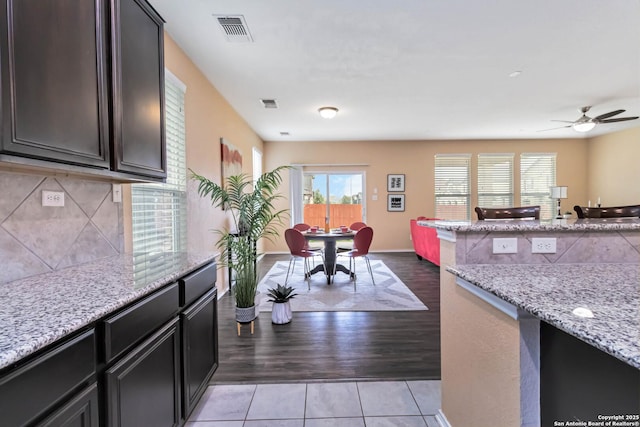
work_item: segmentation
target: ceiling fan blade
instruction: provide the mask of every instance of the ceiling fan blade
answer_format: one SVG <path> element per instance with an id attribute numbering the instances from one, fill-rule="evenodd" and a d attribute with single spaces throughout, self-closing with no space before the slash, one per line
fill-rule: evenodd
<path id="1" fill-rule="evenodd" d="M 563 126 L 554 128 L 539 130 L 536 132 L 542 132 L 554 130 L 566 128 L 569 128 L 573 125 L 566 125 L 568 126 Z M 570 123 L 574 123 L 572 122 L 567 122 Z"/>
<path id="2" fill-rule="evenodd" d="M 626 121 L 638 119 L 639 117 L 637 116 L 635 117 L 627 117 L 617 118 L 602 120 L 598 120 L 598 123 L 609 123 Z"/>
<path id="3" fill-rule="evenodd" d="M 608 113 L 607 113 L 594 117 L 594 120 L 598 121 L 599 120 L 607 119 L 608 118 L 622 113 L 626 111 L 624 109 L 620 109 L 618 110 L 612 111 Z"/>

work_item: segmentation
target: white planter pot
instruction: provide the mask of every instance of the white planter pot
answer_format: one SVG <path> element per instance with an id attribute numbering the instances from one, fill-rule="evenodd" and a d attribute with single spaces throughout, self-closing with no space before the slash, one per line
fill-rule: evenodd
<path id="1" fill-rule="evenodd" d="M 282 303 L 273 303 L 272 312 L 272 323 L 277 324 L 285 324 L 291 322 L 292 318 L 292 312 L 289 300 L 288 302 Z"/>

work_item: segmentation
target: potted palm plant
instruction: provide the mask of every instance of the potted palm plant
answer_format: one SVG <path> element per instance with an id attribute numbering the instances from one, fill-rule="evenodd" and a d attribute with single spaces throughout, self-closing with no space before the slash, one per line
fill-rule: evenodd
<path id="1" fill-rule="evenodd" d="M 255 318 L 255 300 L 258 282 L 256 242 L 263 238 L 271 239 L 278 235 L 278 225 L 282 224 L 288 210 L 275 210 L 274 201 L 283 196 L 276 192 L 282 181 L 281 172 L 289 166 L 282 166 L 262 175 L 254 182 L 249 175 L 243 174 L 228 176 L 222 186 L 192 171 L 192 179 L 198 180 L 198 195 L 210 198 L 213 206 L 221 208 L 229 213 L 231 225 L 227 228 L 213 230 L 220 236 L 216 246 L 221 250 L 220 265 L 230 267 L 235 274 L 234 292 L 236 308 L 236 321 L 241 322 L 252 322 Z"/>
<path id="2" fill-rule="evenodd" d="M 292 312 L 289 300 L 293 298 L 298 294 L 294 293 L 294 288 L 277 284 L 277 287 L 268 289 L 269 301 L 273 302 L 272 313 L 272 323 L 277 324 L 285 324 L 291 322 L 292 318 Z"/>

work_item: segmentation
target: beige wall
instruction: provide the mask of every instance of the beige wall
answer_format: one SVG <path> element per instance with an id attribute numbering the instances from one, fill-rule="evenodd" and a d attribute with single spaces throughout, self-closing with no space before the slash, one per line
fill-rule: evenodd
<path id="1" fill-rule="evenodd" d="M 187 158 L 187 167 L 216 182 L 220 182 L 221 174 L 220 139 L 223 137 L 242 151 L 243 157 L 243 172 L 252 174 L 252 147 L 256 147 L 262 152 L 263 146 L 262 140 L 257 135 L 229 104 L 170 37 L 165 35 L 165 67 L 186 85 L 185 110 Z M 210 229 L 219 228 L 224 222 L 224 216 L 220 210 L 211 208 L 209 200 L 204 200 L 197 195 L 195 182 L 190 180 L 188 198 L 188 246 L 190 250 L 213 250 L 216 238 Z"/>
<path id="2" fill-rule="evenodd" d="M 263 142 L 214 87 L 167 33 L 165 33 L 165 67 L 186 85 L 185 108 L 187 167 L 200 174 L 216 182 L 221 182 L 220 138 L 224 138 L 241 149 L 243 156 L 243 172 L 252 174 L 252 147 L 263 152 Z M 188 184 L 188 250 L 193 251 L 214 251 L 217 237 L 211 230 L 224 226 L 226 222 L 222 211 L 212 208 L 210 202 L 198 196 L 196 183 L 190 180 Z M 130 192 L 125 213 L 125 228 L 130 231 Z M 218 288 L 226 287 L 226 279 L 218 281 Z M 127 247 L 130 248 L 130 232 L 127 232 Z M 219 274 L 226 273 L 221 270 Z"/>
<path id="3" fill-rule="evenodd" d="M 372 251 L 393 250 L 413 250 L 409 234 L 409 220 L 420 215 L 434 216 L 434 155 L 444 153 L 472 153 L 472 183 L 476 181 L 477 153 L 516 153 L 514 176 L 519 177 L 519 154 L 526 152 L 557 152 L 557 183 L 569 186 L 568 199 L 562 202 L 562 210 L 572 210 L 573 205 L 587 197 L 587 141 L 582 139 L 556 140 L 468 141 L 354 141 L 332 142 L 265 142 L 265 171 L 280 165 L 299 164 L 353 164 L 335 168 L 320 166 L 315 169 L 324 170 L 364 171 L 366 175 L 366 220 L 375 230 Z M 386 174 L 402 173 L 406 175 L 406 212 L 387 212 Z M 267 243 L 265 250 L 286 252 L 285 240 L 281 239 L 273 243 Z M 520 200 L 519 185 L 516 179 L 515 200 Z M 281 207 L 290 206 L 287 193 Z M 370 200 L 377 188 L 378 201 Z M 472 198 L 471 206 L 476 206 L 476 200 Z M 284 188 L 288 189 L 288 178 Z"/>
<path id="4" fill-rule="evenodd" d="M 456 265 L 456 243 L 441 240 L 441 275 L 440 279 L 441 323 L 441 360 L 442 402 L 441 409 L 451 426 L 458 427 L 521 426 L 520 394 L 520 334 L 518 322 L 456 285 L 454 275 L 444 270 L 449 265 Z"/>
<path id="5" fill-rule="evenodd" d="M 588 189 L 587 198 L 577 201 L 581 204 L 587 205 L 589 199 L 594 204 L 599 196 L 603 206 L 629 205 L 640 204 L 640 126 L 622 131 L 590 139 L 588 146 Z"/>

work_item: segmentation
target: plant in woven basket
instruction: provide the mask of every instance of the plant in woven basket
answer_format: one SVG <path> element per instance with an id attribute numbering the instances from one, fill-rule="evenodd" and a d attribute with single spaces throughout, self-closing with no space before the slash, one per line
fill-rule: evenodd
<path id="1" fill-rule="evenodd" d="M 278 284 L 276 288 L 272 288 L 268 289 L 267 293 L 269 297 L 268 301 L 276 303 L 284 303 L 295 297 L 298 293 L 294 293 L 294 288 L 285 286 Z"/>

